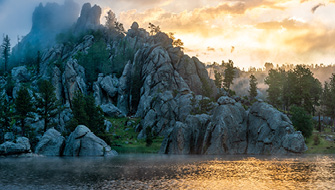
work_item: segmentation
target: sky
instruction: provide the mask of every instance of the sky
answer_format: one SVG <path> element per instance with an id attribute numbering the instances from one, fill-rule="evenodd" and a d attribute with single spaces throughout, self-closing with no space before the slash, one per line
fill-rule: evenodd
<path id="1" fill-rule="evenodd" d="M 271 62 L 275 64 L 335 64 L 335 0 L 205 0 L 90 0 L 91 3 L 100 5 L 105 13 L 110 9 L 115 12 L 119 21 L 124 24 L 127 30 L 134 20 L 143 28 L 147 28 L 149 22 L 159 26 L 163 32 L 174 32 L 176 37 L 181 39 L 184 43 L 184 51 L 191 56 L 196 56 L 203 62 L 219 62 L 230 59 L 234 61 L 235 65 L 241 68 L 258 67 L 263 67 L 265 62 Z M 31 29 L 31 18 L 34 9 L 42 0 L 0 0 L 0 34 L 9 34 L 13 43 L 17 43 L 17 36 L 25 36 Z M 57 2 L 62 4 L 65 0 L 50 0 L 41 2 Z M 73 0 L 81 5 L 89 0 Z"/>

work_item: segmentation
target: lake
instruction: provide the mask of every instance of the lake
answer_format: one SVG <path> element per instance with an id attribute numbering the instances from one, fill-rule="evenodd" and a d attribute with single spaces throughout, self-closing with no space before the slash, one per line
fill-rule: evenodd
<path id="1" fill-rule="evenodd" d="M 88 158 L 73 158 L 63 157 L 47 158 L 43 157 L 35 158 L 0 158 L 0 189 L 121 189 L 335 189 L 335 155 L 306 155 L 290 157 L 258 156 L 205 156 L 193 155 L 189 156 L 169 155 L 137 154 L 127 154 L 118 156 L 111 158 L 94 157 Z"/>

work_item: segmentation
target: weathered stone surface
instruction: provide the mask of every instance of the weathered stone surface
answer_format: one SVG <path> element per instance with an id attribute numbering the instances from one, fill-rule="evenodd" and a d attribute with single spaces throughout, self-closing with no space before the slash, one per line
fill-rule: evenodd
<path id="1" fill-rule="evenodd" d="M 201 115 L 189 115 L 186 119 L 185 124 L 180 122 L 176 122 L 176 124 L 173 129 L 168 136 L 169 138 L 164 139 L 159 153 L 185 154 L 202 154 L 203 150 L 204 136 L 206 129 L 210 122 L 210 116 L 205 114 Z"/>
<path id="2" fill-rule="evenodd" d="M 24 82 L 28 82 L 31 78 L 31 74 L 28 70 L 26 66 L 20 66 L 18 67 L 14 67 L 11 72 L 13 80 L 17 83 Z"/>
<path id="3" fill-rule="evenodd" d="M 207 70 L 206 69 L 203 63 L 202 63 L 196 58 L 195 57 L 191 58 L 189 56 L 185 55 L 181 57 L 180 61 L 174 63 L 174 66 L 180 75 L 185 81 L 193 92 L 198 95 L 200 94 L 203 95 L 206 93 L 213 97 L 215 97 L 217 92 L 217 90 L 212 80 L 209 79 Z"/>
<path id="4" fill-rule="evenodd" d="M 241 154 L 245 153 L 247 146 L 247 116 L 245 111 L 243 107 L 239 104 L 227 104 L 218 106 L 214 111 L 212 118 L 211 125 L 207 128 L 205 136 L 204 143 L 203 154 Z"/>
<path id="5" fill-rule="evenodd" d="M 236 102 L 234 99 L 230 98 L 227 96 L 223 96 L 219 98 L 218 101 L 219 105 L 233 104 L 237 103 Z"/>
<path id="6" fill-rule="evenodd" d="M 58 131 L 53 128 L 51 128 L 45 132 L 42 138 L 37 145 L 35 149 L 35 153 L 38 154 L 48 156 L 61 156 L 65 143 L 65 139 Z"/>
<path id="7" fill-rule="evenodd" d="M 15 138 L 15 136 L 13 132 L 6 132 L 4 136 L 4 140 L 7 141 L 13 141 Z"/>
<path id="8" fill-rule="evenodd" d="M 253 105 L 249 113 L 242 107 L 240 103 L 236 103 L 233 99 L 226 97 L 221 97 L 218 101 L 220 105 L 215 108 L 212 116 L 204 115 L 189 115 L 184 122 L 177 122 L 165 138 L 161 147 L 160 153 L 179 154 L 278 154 L 301 153 L 307 150 L 303 137 L 300 132 L 295 131 L 288 117 L 271 106 L 263 102 L 258 102 Z"/>
<path id="9" fill-rule="evenodd" d="M 100 19 L 102 11 L 100 6 L 95 5 L 92 7 L 90 3 L 85 3 L 82 7 L 80 16 L 77 21 L 75 28 L 75 32 L 77 33 L 84 32 L 84 31 L 92 29 L 93 30 L 98 29 L 98 28 L 100 25 Z"/>
<path id="10" fill-rule="evenodd" d="M 69 103 L 71 102 L 73 98 L 76 91 L 79 91 L 85 94 L 87 89 L 85 81 L 85 71 L 83 67 L 79 65 L 75 59 L 71 59 L 66 63 L 64 72 L 62 78 L 62 82 L 64 87 L 64 91 L 66 102 Z"/>
<path id="11" fill-rule="evenodd" d="M 115 151 L 111 150 L 111 147 L 107 145 L 104 141 L 93 134 L 86 126 L 80 125 L 71 133 L 66 142 L 66 145 L 64 151 L 64 156 L 114 156 L 118 154 Z"/>
<path id="12" fill-rule="evenodd" d="M 111 103 L 102 105 L 101 106 L 102 111 L 106 114 L 104 115 L 106 115 L 110 117 L 125 117 L 126 115 L 114 105 Z"/>
<path id="13" fill-rule="evenodd" d="M 113 77 L 109 75 L 109 76 L 104 77 L 100 82 L 100 85 L 102 89 L 106 92 L 109 97 L 115 97 L 117 95 L 119 83 L 118 79 L 115 77 Z"/>
<path id="14" fill-rule="evenodd" d="M 62 100 L 62 93 L 63 89 L 62 82 L 62 76 L 61 72 L 59 68 L 55 66 L 54 68 L 53 66 L 51 81 L 52 84 L 55 88 L 55 92 L 57 100 Z"/>
<path id="15" fill-rule="evenodd" d="M 288 117 L 284 114 L 280 112 L 267 103 L 261 102 L 256 102 L 251 108 L 249 112 L 248 121 L 248 145 L 247 154 L 282 154 L 283 152 L 290 153 L 301 153 L 307 150 L 304 140 L 300 132 L 296 132 L 293 127 L 291 122 Z"/>
<path id="16" fill-rule="evenodd" d="M 126 65 L 123 71 L 122 75 L 119 80 L 118 99 L 117 103 L 117 107 L 125 114 L 127 115 L 129 112 L 129 97 L 130 89 L 131 75 L 132 65 L 130 61 L 126 64 Z"/>
<path id="17" fill-rule="evenodd" d="M 0 145 L 0 155 L 7 155 L 20 154 L 27 153 L 31 152 L 31 147 L 29 141 L 29 139 L 25 137 L 19 137 L 16 139 L 16 143 L 8 141 Z"/>

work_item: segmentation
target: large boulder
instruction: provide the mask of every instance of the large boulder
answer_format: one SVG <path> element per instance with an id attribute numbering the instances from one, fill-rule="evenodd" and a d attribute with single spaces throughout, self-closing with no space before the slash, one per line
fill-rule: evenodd
<path id="1" fill-rule="evenodd" d="M 111 103 L 107 104 L 101 105 L 101 108 L 105 115 L 107 115 L 107 116 L 116 118 L 117 117 L 125 117 L 126 115 L 114 105 Z"/>
<path id="2" fill-rule="evenodd" d="M 264 154 L 280 154 L 301 153 L 307 150 L 304 138 L 300 132 L 295 131 L 289 118 L 284 114 L 280 112 L 267 103 L 261 102 L 254 103 L 248 113 L 240 103 L 229 97 L 224 96 L 219 98 L 218 105 L 214 109 L 212 115 L 188 115 L 184 122 L 177 121 L 173 127 L 165 137 L 161 147 L 160 153 L 173 154 Z M 147 116 L 153 115 L 151 110 Z M 153 117 L 148 117 L 152 120 L 157 120 Z"/>
<path id="3" fill-rule="evenodd" d="M 205 134 L 203 154 L 241 154 L 245 153 L 247 146 L 247 115 L 244 109 L 240 103 L 235 103 L 231 98 L 225 97 L 223 102 L 219 101 L 220 106 L 215 109 L 212 117 L 211 124 L 207 129 Z M 223 98 L 218 99 L 222 100 Z M 221 103 L 225 102 L 225 104 Z"/>
<path id="4" fill-rule="evenodd" d="M 210 116 L 205 114 L 199 115 L 189 115 L 186 119 L 185 123 L 177 121 L 173 129 L 168 136 L 168 138 L 165 138 L 160 149 L 160 153 L 181 154 L 202 154 L 203 152 L 204 140 L 204 136 L 206 132 L 206 129 L 210 122 Z"/>
<path id="5" fill-rule="evenodd" d="M 86 126 L 80 125 L 70 134 L 70 135 L 67 140 L 63 155 L 66 156 L 113 156 L 118 154 L 113 150 L 111 150 L 111 147 L 107 145 L 107 143 L 93 134 Z"/>
<path id="6" fill-rule="evenodd" d="M 93 84 L 94 96 L 96 104 L 100 105 L 104 104 L 113 103 L 117 103 L 117 99 L 119 83 L 119 79 L 114 76 L 109 75 L 104 77 L 103 73 L 100 73 L 98 77 L 98 80 Z"/>
<path id="7" fill-rule="evenodd" d="M 26 82 L 28 82 L 29 81 L 31 77 L 31 74 L 28 70 L 26 66 L 21 66 L 17 67 L 14 67 L 11 72 L 13 80 L 17 83 Z"/>
<path id="8" fill-rule="evenodd" d="M 4 143 L 0 145 L 0 155 L 12 155 L 19 154 L 30 153 L 31 151 L 31 147 L 29 141 L 29 139 L 25 137 L 18 137 L 16 140 L 16 142 L 7 141 Z"/>
<path id="9" fill-rule="evenodd" d="M 38 154 L 48 156 L 61 156 L 63 148 L 64 148 L 65 139 L 58 131 L 53 128 L 51 128 L 45 132 L 42 138 L 37 145 L 35 149 L 35 153 Z"/>
<path id="10" fill-rule="evenodd" d="M 300 132 L 296 132 L 290 120 L 287 116 L 276 109 L 270 105 L 264 102 L 256 102 L 251 108 L 249 112 L 248 119 L 248 145 L 247 154 L 272 154 L 295 153 L 301 153 L 307 150 L 306 143 L 305 145 L 304 139 Z"/>

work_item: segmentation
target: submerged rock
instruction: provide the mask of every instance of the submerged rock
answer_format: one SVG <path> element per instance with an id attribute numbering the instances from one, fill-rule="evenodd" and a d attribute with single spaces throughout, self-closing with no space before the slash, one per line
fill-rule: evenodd
<path id="1" fill-rule="evenodd" d="M 116 151 L 112 150 L 110 146 L 108 146 L 106 142 L 101 139 L 93 134 L 86 126 L 80 125 L 71 133 L 66 142 L 66 145 L 64 151 L 64 156 L 113 156 L 117 155 Z"/>
<path id="2" fill-rule="evenodd" d="M 63 148 L 64 148 L 65 139 L 58 131 L 53 128 L 52 128 L 47 131 L 44 134 L 42 138 L 36 147 L 35 152 L 37 154 L 48 156 L 61 156 Z"/>

